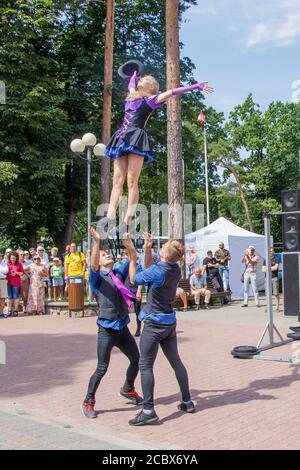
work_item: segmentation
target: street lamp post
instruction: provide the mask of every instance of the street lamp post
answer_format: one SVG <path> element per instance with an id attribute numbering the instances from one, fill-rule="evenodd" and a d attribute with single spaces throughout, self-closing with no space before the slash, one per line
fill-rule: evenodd
<path id="1" fill-rule="evenodd" d="M 207 145 L 207 139 L 205 123 L 206 117 L 204 113 L 205 112 L 201 112 L 198 117 L 198 121 L 199 125 L 203 128 L 204 134 L 204 146 L 205 166 L 205 178 L 206 198 L 206 207 L 207 221 L 207 225 L 211 224 L 210 223 L 210 219 L 209 198 L 209 187 L 208 170 L 208 166 Z"/>
<path id="2" fill-rule="evenodd" d="M 86 133 L 81 139 L 75 139 L 72 141 L 70 146 L 72 151 L 76 154 L 80 156 L 84 151 L 86 147 L 87 151 L 87 155 L 86 158 L 82 157 L 87 161 L 87 232 L 88 256 L 91 257 L 91 236 L 90 232 L 91 220 L 91 173 L 92 151 L 94 151 L 94 155 L 98 157 L 104 155 L 105 145 L 100 143 L 96 145 L 97 140 L 94 134 L 90 133 Z M 91 304 L 92 299 L 91 290 L 89 289 L 88 303 Z"/>

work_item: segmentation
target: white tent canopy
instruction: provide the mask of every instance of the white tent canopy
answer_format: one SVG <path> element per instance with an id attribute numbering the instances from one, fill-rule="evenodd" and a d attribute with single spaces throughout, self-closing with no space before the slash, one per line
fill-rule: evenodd
<path id="1" fill-rule="evenodd" d="M 256 254 L 260 256 L 260 261 L 258 265 L 257 274 L 258 286 L 259 290 L 264 290 L 264 274 L 261 269 L 265 255 L 265 236 L 256 234 L 239 227 L 223 217 L 219 217 L 216 221 L 201 229 L 185 236 L 185 243 L 187 251 L 192 245 L 197 255 L 197 265 L 201 266 L 203 260 L 206 256 L 208 249 L 215 253 L 219 246 L 219 242 L 224 242 L 225 248 L 229 250 L 231 255 L 231 260 L 229 264 L 229 272 L 230 286 L 233 298 L 238 299 L 243 298 L 243 285 L 241 282 L 241 276 L 244 270 L 244 265 L 240 262 L 246 248 L 252 245 L 256 248 Z M 252 295 L 252 290 L 249 291 Z"/>

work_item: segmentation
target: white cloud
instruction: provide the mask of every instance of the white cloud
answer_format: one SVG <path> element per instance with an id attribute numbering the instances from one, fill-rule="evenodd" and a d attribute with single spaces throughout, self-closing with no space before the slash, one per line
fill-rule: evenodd
<path id="1" fill-rule="evenodd" d="M 191 9 L 193 15 L 194 14 L 211 15 L 216 15 L 217 13 L 217 9 L 213 6 L 199 6 L 199 5 Z"/>
<path id="2" fill-rule="evenodd" d="M 253 25 L 246 40 L 247 48 L 261 44 L 271 43 L 276 46 L 282 47 L 287 46 L 292 44 L 300 34 L 300 3 L 298 11 L 292 12 L 287 12 L 282 14 L 281 18 L 274 18 L 266 19 Z"/>
<path id="3" fill-rule="evenodd" d="M 210 1 L 208 6 L 202 6 L 203 0 L 197 6 L 193 7 L 189 10 L 191 14 L 202 14 L 217 15 L 222 18 L 227 29 L 233 33 L 239 32 L 243 37 L 242 42 L 249 48 L 261 45 L 271 45 L 277 47 L 284 47 L 292 44 L 300 37 L 300 0 L 213 0 Z"/>

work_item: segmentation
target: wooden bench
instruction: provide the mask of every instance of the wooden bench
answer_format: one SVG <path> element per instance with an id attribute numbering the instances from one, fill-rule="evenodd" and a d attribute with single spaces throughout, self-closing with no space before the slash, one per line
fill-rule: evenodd
<path id="1" fill-rule="evenodd" d="M 207 279 L 207 287 L 209 291 L 210 289 L 211 295 L 211 304 L 213 305 L 214 300 L 220 300 L 221 305 L 224 305 L 225 302 L 228 303 L 231 301 L 231 291 L 219 292 L 215 289 L 213 287 L 211 280 Z"/>
<path id="2" fill-rule="evenodd" d="M 223 305 L 231 301 L 231 291 L 221 292 L 219 292 L 213 288 L 213 287 L 210 280 L 207 280 L 207 287 L 211 292 L 211 299 L 210 304 L 211 302 L 212 306 L 215 300 L 219 300 L 222 306 Z M 194 295 L 191 293 L 191 289 L 189 279 L 187 279 L 181 278 L 178 284 L 178 287 L 182 288 L 186 294 L 188 303 L 192 306 L 194 303 Z M 182 302 L 178 298 L 175 300 L 175 304 L 178 305 Z M 201 296 L 201 305 L 205 304 L 204 303 L 204 296 Z"/>

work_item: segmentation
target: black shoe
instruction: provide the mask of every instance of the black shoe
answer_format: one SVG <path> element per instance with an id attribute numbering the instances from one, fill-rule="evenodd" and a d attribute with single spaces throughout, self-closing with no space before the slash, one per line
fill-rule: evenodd
<path id="1" fill-rule="evenodd" d="M 5 318 L 5 314 L 4 313 L 0 313 L 0 318 Z"/>
<path id="2" fill-rule="evenodd" d="M 19 312 L 15 311 L 13 312 L 12 312 L 10 316 L 13 317 L 18 317 L 18 313 Z"/>
<path id="3" fill-rule="evenodd" d="M 247 304 L 243 304 L 242 307 L 248 307 L 248 305 Z"/>
<path id="4" fill-rule="evenodd" d="M 127 392 L 122 388 L 121 387 L 119 394 L 121 396 L 129 400 L 135 404 L 136 405 L 142 405 L 143 403 L 143 398 L 137 393 L 135 389 L 132 390 Z"/>
<path id="5" fill-rule="evenodd" d="M 115 220 L 107 217 L 103 217 L 102 219 L 97 222 L 97 224 L 96 229 L 97 233 L 101 235 L 101 232 L 103 232 L 107 233 L 108 229 L 108 228 L 111 224 L 115 223 Z"/>
<path id="6" fill-rule="evenodd" d="M 134 335 L 136 337 L 140 337 L 141 335 L 141 331 L 139 330 L 138 329 Z"/>
<path id="7" fill-rule="evenodd" d="M 89 403 L 85 402 L 81 405 L 81 410 L 84 416 L 90 419 L 92 419 L 97 418 L 97 414 L 94 409 L 94 404 Z"/>
<path id="8" fill-rule="evenodd" d="M 177 406 L 178 410 L 181 411 L 188 413 L 194 413 L 195 411 L 195 406 L 193 402 L 191 401 L 187 402 L 189 403 L 182 402 Z"/>
<path id="9" fill-rule="evenodd" d="M 143 412 L 145 411 L 141 411 L 136 417 L 129 421 L 129 424 L 132 426 L 141 426 L 151 424 L 153 424 L 159 420 L 159 418 L 156 414 L 154 410 L 150 413 L 152 414 L 147 414 Z"/>
<path id="10" fill-rule="evenodd" d="M 261 308 L 261 305 L 256 305 L 257 308 Z"/>
<path id="11" fill-rule="evenodd" d="M 4 317 L 6 318 L 12 316 L 12 311 L 8 311 L 7 313 L 4 313 Z"/>
<path id="12" fill-rule="evenodd" d="M 117 237 L 121 238 L 128 232 L 129 228 L 129 226 L 124 222 L 122 222 L 122 223 L 112 229 L 108 232 L 109 237 Z"/>

